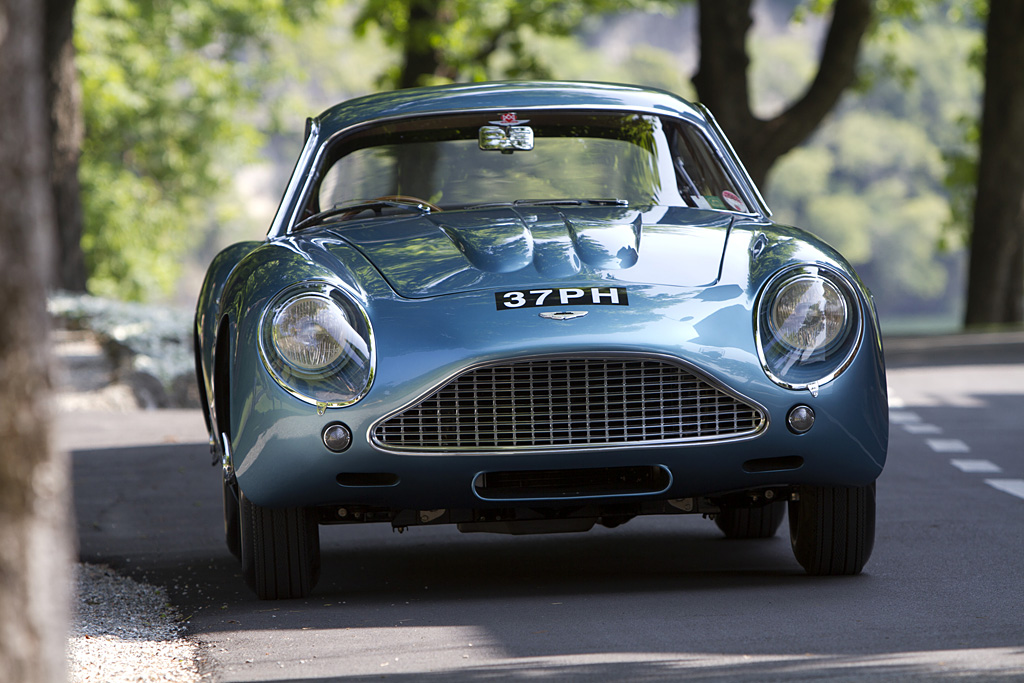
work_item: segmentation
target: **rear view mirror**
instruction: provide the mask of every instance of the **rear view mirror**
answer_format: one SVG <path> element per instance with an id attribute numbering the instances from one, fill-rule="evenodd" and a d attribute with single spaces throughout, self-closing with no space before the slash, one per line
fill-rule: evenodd
<path id="1" fill-rule="evenodd" d="M 484 150 L 496 150 L 505 153 L 511 153 L 515 151 L 528 151 L 534 148 L 534 136 L 532 128 L 525 126 L 484 126 L 479 129 L 479 149 Z"/>

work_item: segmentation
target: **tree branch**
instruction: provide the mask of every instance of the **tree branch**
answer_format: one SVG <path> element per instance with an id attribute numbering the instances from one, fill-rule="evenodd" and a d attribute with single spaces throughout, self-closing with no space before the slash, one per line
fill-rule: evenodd
<path id="1" fill-rule="evenodd" d="M 804 95 L 780 115 L 766 122 L 763 131 L 763 153 L 774 160 L 803 142 L 837 104 L 842 93 L 855 83 L 857 72 L 857 60 L 863 39 L 872 19 L 872 0 L 835 0 L 833 15 L 816 76 Z"/>

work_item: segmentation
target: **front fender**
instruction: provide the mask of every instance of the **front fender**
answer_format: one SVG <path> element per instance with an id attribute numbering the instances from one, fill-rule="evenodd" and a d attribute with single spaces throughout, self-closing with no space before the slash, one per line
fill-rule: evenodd
<path id="1" fill-rule="evenodd" d="M 217 367 L 226 367 L 224 396 L 228 403 L 227 413 L 221 413 L 233 450 L 237 450 L 237 440 L 250 413 L 256 377 L 266 372 L 260 353 L 260 321 L 266 308 L 281 291 L 298 283 L 313 281 L 328 283 L 344 291 L 365 310 L 370 308 L 372 298 L 395 296 L 377 272 L 356 250 L 343 245 L 337 245 L 328 253 L 319 245 L 298 245 L 292 240 L 273 240 L 247 254 L 230 274 L 223 288 L 220 300 L 221 319 L 225 322 L 220 333 L 226 335 L 226 339 L 217 341 L 215 349 L 224 355 L 216 360 Z M 225 410 L 223 406 L 213 412 Z"/>
<path id="2" fill-rule="evenodd" d="M 194 323 L 195 354 L 196 374 L 204 410 L 204 416 L 212 438 L 217 437 L 213 425 L 215 424 L 214 407 L 215 402 L 214 377 L 216 340 L 218 327 L 222 318 L 221 303 L 222 292 L 233 271 L 244 257 L 256 249 L 263 242 L 255 241 L 248 241 L 231 245 L 218 253 L 209 266 L 198 298 Z"/>

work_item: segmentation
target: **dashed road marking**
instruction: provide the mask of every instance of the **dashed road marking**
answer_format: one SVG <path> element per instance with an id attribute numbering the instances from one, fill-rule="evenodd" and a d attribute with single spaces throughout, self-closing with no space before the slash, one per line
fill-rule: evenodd
<path id="1" fill-rule="evenodd" d="M 903 425 L 904 430 L 911 434 L 917 435 L 936 434 L 941 434 L 943 430 L 939 426 L 927 423 L 910 423 Z"/>
<path id="2" fill-rule="evenodd" d="M 943 434 L 943 429 L 936 425 L 924 422 L 918 413 L 906 409 L 906 402 L 895 396 L 889 396 L 889 419 L 891 424 L 902 426 L 903 430 L 910 434 L 922 436 Z M 965 473 L 996 474 L 1003 471 L 1000 466 L 988 460 L 972 459 L 951 459 L 950 464 Z M 972 452 L 968 444 L 959 439 L 949 439 L 933 438 L 925 440 L 930 449 L 936 453 L 957 454 L 964 454 Z M 984 479 L 986 484 L 1002 492 L 1024 499 L 1024 479 Z"/>
<path id="3" fill-rule="evenodd" d="M 890 423 L 903 425 L 922 422 L 920 416 L 911 411 L 896 410 L 890 410 L 889 415 Z"/>
<path id="4" fill-rule="evenodd" d="M 1003 492 L 1008 493 L 1019 498 L 1024 499 L 1024 480 L 1018 479 L 986 479 L 985 483 Z"/>
<path id="5" fill-rule="evenodd" d="M 985 460 L 976 460 L 954 459 L 950 461 L 953 466 L 966 473 L 1002 473 L 1002 468 L 992 462 Z"/>
<path id="6" fill-rule="evenodd" d="M 970 447 L 963 441 L 958 439 L 926 439 L 927 444 L 935 453 L 970 453 Z"/>

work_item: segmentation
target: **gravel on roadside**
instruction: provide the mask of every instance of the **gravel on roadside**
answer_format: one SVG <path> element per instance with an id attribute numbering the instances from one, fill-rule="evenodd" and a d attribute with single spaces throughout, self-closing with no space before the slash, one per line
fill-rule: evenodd
<path id="1" fill-rule="evenodd" d="M 73 580 L 70 629 L 67 646 L 68 680 L 72 683 L 194 683 L 203 679 L 199 673 L 199 647 L 183 635 L 185 627 L 181 615 L 169 602 L 165 589 L 144 584 L 119 574 L 107 566 L 80 563 L 72 566 Z M 123 381 L 125 373 L 112 358 L 103 340 L 114 335 L 112 324 L 101 333 L 90 328 L 99 314 L 91 309 L 89 317 L 82 314 L 78 329 L 68 330 L 66 325 L 57 325 L 54 336 L 54 354 L 57 360 L 56 410 L 63 413 L 90 410 L 130 413 L 140 409 L 136 392 Z M 80 298 L 112 320 L 118 319 L 107 312 L 112 306 L 90 298 Z M 147 329 L 164 330 L 158 325 L 149 325 Z M 162 331 L 162 336 L 175 336 Z"/>
<path id="2" fill-rule="evenodd" d="M 198 670 L 198 645 L 182 636 L 184 625 L 181 616 L 169 602 L 164 589 L 144 584 L 118 574 L 108 567 L 100 565 L 79 564 L 74 566 L 75 580 L 71 627 L 68 644 L 68 680 L 74 683 L 193 683 L 202 680 Z"/>

